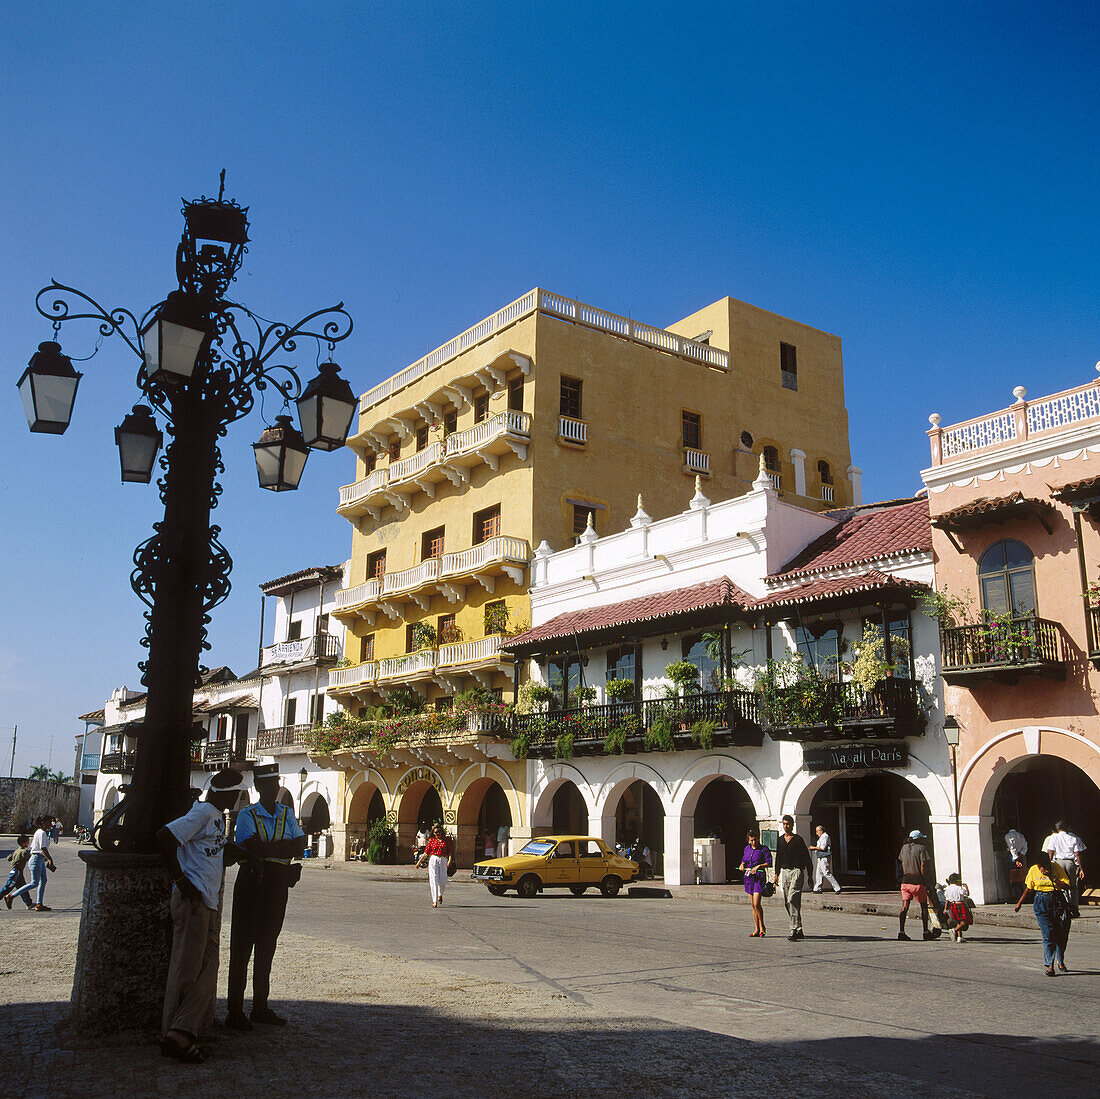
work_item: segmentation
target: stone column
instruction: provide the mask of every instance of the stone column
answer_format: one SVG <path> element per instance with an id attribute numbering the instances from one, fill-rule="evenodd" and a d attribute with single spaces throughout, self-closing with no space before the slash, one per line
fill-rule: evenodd
<path id="1" fill-rule="evenodd" d="M 852 499 L 853 505 L 862 505 L 862 489 L 861 484 L 862 470 L 858 467 L 850 465 L 847 470 L 847 475 L 851 485 Z"/>
<path id="2" fill-rule="evenodd" d="M 464 869 L 471 868 L 475 862 L 477 827 L 476 823 L 472 824 L 459 824 L 454 826 L 455 838 L 455 850 L 456 866 Z"/>
<path id="3" fill-rule="evenodd" d="M 589 814 L 589 835 L 602 839 L 613 851 L 615 844 L 615 817 L 613 813 L 607 817 L 597 814 Z"/>
<path id="4" fill-rule="evenodd" d="M 79 851 L 86 868 L 77 958 L 72 994 L 72 1025 L 81 1034 L 101 1034 L 159 1026 L 163 1009 L 172 934 L 169 900 L 172 882 L 169 871 L 160 855 L 124 854 L 96 851 Z"/>
<path id="5" fill-rule="evenodd" d="M 664 881 L 666 885 L 695 885 L 694 842 L 694 816 L 674 816 L 667 813 L 664 819 Z"/>
<path id="6" fill-rule="evenodd" d="M 799 449 L 795 448 L 790 451 L 791 460 L 794 468 L 795 480 L 795 494 L 801 496 L 806 497 L 806 477 L 805 464 L 806 454 Z"/>
<path id="7" fill-rule="evenodd" d="M 333 858 L 338 861 L 348 861 L 348 825 L 344 823 L 332 823 L 330 829 L 333 840 Z"/>

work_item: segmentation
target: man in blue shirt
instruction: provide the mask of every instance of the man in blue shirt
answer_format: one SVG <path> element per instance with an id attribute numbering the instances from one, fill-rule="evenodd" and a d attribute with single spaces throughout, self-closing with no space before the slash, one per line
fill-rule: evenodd
<path id="1" fill-rule="evenodd" d="M 228 1012 L 225 1025 L 232 1029 L 251 1030 L 253 1023 L 286 1026 L 286 1020 L 271 1010 L 268 1004 L 271 965 L 284 919 L 289 887 L 297 882 L 301 869 L 290 861 L 302 856 L 305 846 L 304 834 L 291 808 L 277 802 L 280 780 L 278 764 L 256 764 L 252 777 L 260 800 L 240 812 L 236 819 L 234 839 L 237 845 L 258 858 L 262 869 L 247 864 L 241 866 L 234 886 L 228 982 Z M 251 1016 L 245 1016 L 243 1006 L 249 959 L 253 954 L 253 991 Z"/>

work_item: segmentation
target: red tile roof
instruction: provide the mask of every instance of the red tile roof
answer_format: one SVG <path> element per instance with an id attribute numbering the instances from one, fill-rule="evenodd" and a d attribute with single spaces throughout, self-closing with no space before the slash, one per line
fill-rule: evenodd
<path id="1" fill-rule="evenodd" d="M 815 540 L 767 580 L 788 579 L 813 573 L 861 564 L 913 552 L 931 552 L 932 544 L 928 502 L 925 496 L 829 514 L 849 516 L 844 521 Z"/>
<path id="2" fill-rule="evenodd" d="M 727 577 L 607 605 L 566 612 L 511 639 L 506 647 L 510 649 L 526 647 L 536 643 L 575 634 L 588 633 L 617 626 L 654 620 L 717 607 L 737 607 L 748 611 L 756 604 L 754 598 L 731 582 Z"/>
<path id="3" fill-rule="evenodd" d="M 926 590 L 926 585 L 897 577 L 893 577 L 873 569 L 859 575 L 813 579 L 784 590 L 774 592 L 756 603 L 757 608 L 779 607 L 874 591 L 905 591 L 914 593 Z"/>

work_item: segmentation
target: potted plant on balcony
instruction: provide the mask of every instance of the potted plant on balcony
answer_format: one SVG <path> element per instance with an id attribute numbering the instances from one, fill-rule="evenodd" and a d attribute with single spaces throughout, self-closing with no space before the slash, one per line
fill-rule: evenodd
<path id="1" fill-rule="evenodd" d="M 819 727 L 824 729 L 839 730 L 842 711 L 833 687 L 815 666 L 807 665 L 799 653 L 792 653 L 782 660 L 771 660 L 754 676 L 754 690 L 758 697 L 761 714 L 768 726 L 774 729 L 803 729 Z"/>
<path id="2" fill-rule="evenodd" d="M 438 642 L 437 630 L 431 623 L 423 621 L 413 624 L 411 634 L 411 644 L 413 652 L 435 648 Z"/>
<path id="3" fill-rule="evenodd" d="M 647 751 L 673 751 L 674 745 L 672 719 L 667 711 L 662 708 L 652 722 L 644 737 L 644 746 Z"/>
<path id="4" fill-rule="evenodd" d="M 863 688 L 862 708 L 868 712 L 881 713 L 885 705 L 881 686 L 886 678 L 893 676 L 899 667 L 908 667 L 910 644 L 905 637 L 895 634 L 890 634 L 891 660 L 887 661 L 885 636 L 882 627 L 877 624 L 870 623 L 865 626 L 863 636 L 853 646 L 855 658 L 850 667 L 852 679 Z"/>
<path id="5" fill-rule="evenodd" d="M 506 708 L 491 689 L 478 685 L 469 688 L 454 696 L 451 711 L 455 718 L 466 724 L 467 728 L 475 732 L 489 732 L 497 727 Z"/>
<path id="6" fill-rule="evenodd" d="M 595 700 L 596 694 L 596 688 L 590 685 L 586 685 L 575 688 L 571 695 L 579 706 L 585 706 L 589 705 Z"/>
<path id="7" fill-rule="evenodd" d="M 486 636 L 507 633 L 509 616 L 507 604 L 502 601 L 487 604 L 484 613 L 484 632 Z"/>
<path id="8" fill-rule="evenodd" d="M 604 688 L 608 699 L 613 703 L 625 703 L 633 700 L 635 693 L 635 684 L 632 679 L 612 678 L 606 681 Z"/>
<path id="9" fill-rule="evenodd" d="M 520 695 L 516 709 L 518 713 L 545 712 L 549 709 L 550 705 L 556 701 L 558 696 L 554 690 L 542 684 L 532 681 L 528 681 L 520 687 Z"/>
<path id="10" fill-rule="evenodd" d="M 395 688 L 390 692 L 387 702 L 387 708 L 392 715 L 397 716 L 420 713 L 424 710 L 426 703 L 422 696 L 410 687 L 402 685 Z"/>
<path id="11" fill-rule="evenodd" d="M 692 741 L 702 749 L 709 751 L 714 747 L 715 722 L 701 718 L 692 725 L 691 730 Z"/>

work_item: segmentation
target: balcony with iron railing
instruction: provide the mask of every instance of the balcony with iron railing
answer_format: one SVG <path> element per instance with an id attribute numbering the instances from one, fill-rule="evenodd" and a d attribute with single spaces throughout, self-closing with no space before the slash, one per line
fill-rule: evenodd
<path id="1" fill-rule="evenodd" d="M 308 722 L 263 729 L 258 732 L 256 739 L 256 748 L 259 753 L 271 753 L 286 749 L 302 748 L 306 745 L 308 733 L 312 727 Z"/>
<path id="2" fill-rule="evenodd" d="M 759 703 L 762 724 L 772 739 L 808 742 L 841 739 L 867 739 L 923 736 L 925 729 L 925 718 L 918 683 L 912 679 L 888 677 L 869 690 L 855 681 L 839 682 L 816 681 L 810 689 L 781 688 L 770 694 L 761 694 Z"/>
<path id="3" fill-rule="evenodd" d="M 262 652 L 262 666 L 277 664 L 295 664 L 315 661 L 325 662 L 338 660 L 341 655 L 339 638 L 327 633 L 322 633 L 311 637 L 278 643 L 264 648 Z"/>
<path id="4" fill-rule="evenodd" d="M 624 753 L 644 752 L 646 735 L 661 719 L 668 723 L 674 749 L 697 747 L 691 729 L 699 721 L 713 722 L 713 746 L 759 746 L 762 740 L 756 697 L 750 690 L 736 690 L 699 692 L 675 699 L 653 699 L 554 709 L 539 713 L 511 715 L 511 736 L 527 739 L 527 754 L 534 758 L 549 758 L 555 755 L 559 736 L 568 734 L 573 736 L 572 751 L 574 755 L 606 755 L 605 741 L 615 731 L 626 735 L 621 745 Z"/>
<path id="5" fill-rule="evenodd" d="M 203 743 L 202 766 L 207 770 L 215 770 L 232 766 L 243 766 L 250 767 L 256 760 L 256 738 L 249 738 L 242 746 L 229 738 L 221 740 Z"/>
<path id="6" fill-rule="evenodd" d="M 496 576 L 507 575 L 517 584 L 522 584 L 531 553 L 527 540 L 505 535 L 498 535 L 468 549 L 431 558 L 407 569 L 387 573 L 356 586 L 337 593 L 334 612 L 337 617 L 367 617 L 379 609 L 394 621 L 402 616 L 401 603 L 407 599 L 418 603 L 423 610 L 428 610 L 428 602 L 433 595 L 442 593 L 453 603 L 465 597 L 464 585 L 475 581 L 490 592 L 494 592 Z"/>
<path id="7" fill-rule="evenodd" d="M 92 771 L 100 769 L 101 753 L 83 753 L 81 763 L 81 770 L 86 771 Z"/>
<path id="8" fill-rule="evenodd" d="M 431 444 L 421 450 L 382 469 L 375 469 L 365 478 L 341 488 L 337 512 L 349 518 L 370 513 L 374 519 L 380 517 L 382 508 L 388 504 L 400 509 L 406 507 L 413 496 L 422 491 L 434 498 L 437 483 L 447 480 L 456 486 L 469 482 L 471 468 L 483 463 L 495 471 L 499 469 L 500 456 L 510 452 L 525 461 L 530 438 L 532 416 L 526 412 L 508 409 Z"/>
<path id="9" fill-rule="evenodd" d="M 101 773 L 112 774 L 129 774 L 133 772 L 136 750 L 118 751 L 102 754 L 99 769 Z"/>
<path id="10" fill-rule="evenodd" d="M 1023 616 L 975 624 L 941 628 L 941 674 L 945 682 L 955 684 L 986 682 L 1015 683 L 1021 676 L 1028 675 L 1059 679 L 1064 678 L 1066 669 L 1066 650 L 1060 623 L 1033 616 Z"/>

